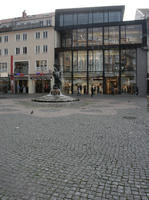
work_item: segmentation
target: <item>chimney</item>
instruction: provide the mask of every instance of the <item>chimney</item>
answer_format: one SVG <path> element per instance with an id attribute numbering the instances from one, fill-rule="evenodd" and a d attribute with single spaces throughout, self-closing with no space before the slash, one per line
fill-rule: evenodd
<path id="1" fill-rule="evenodd" d="M 25 10 L 22 12 L 22 16 L 23 18 L 27 17 L 27 14 Z"/>

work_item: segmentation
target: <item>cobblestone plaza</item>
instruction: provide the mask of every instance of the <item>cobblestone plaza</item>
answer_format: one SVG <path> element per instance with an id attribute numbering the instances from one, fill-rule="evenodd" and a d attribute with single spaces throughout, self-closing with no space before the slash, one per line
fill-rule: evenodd
<path id="1" fill-rule="evenodd" d="M 106 199 L 123 200 L 149 200 L 149 145 L 148 141 L 149 129 L 149 108 L 147 108 L 147 103 L 146 98 L 131 96 L 116 96 L 80 97 L 80 102 L 64 104 L 42 104 L 31 102 L 31 96 L 25 96 L 19 97 L 15 96 L 14 98 L 0 98 L 0 200 L 72 200 L 83 200 L 87 199 L 94 200 Z"/>

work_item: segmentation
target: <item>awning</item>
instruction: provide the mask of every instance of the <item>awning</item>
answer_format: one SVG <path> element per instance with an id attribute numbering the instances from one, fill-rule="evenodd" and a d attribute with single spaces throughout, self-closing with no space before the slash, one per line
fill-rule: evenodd
<path id="1" fill-rule="evenodd" d="M 49 76 L 49 74 L 47 75 L 30 75 L 30 79 L 35 80 L 51 80 L 52 78 L 53 77 Z"/>
<path id="2" fill-rule="evenodd" d="M 14 80 L 28 80 L 28 77 L 22 76 L 16 76 L 15 75 Z"/>

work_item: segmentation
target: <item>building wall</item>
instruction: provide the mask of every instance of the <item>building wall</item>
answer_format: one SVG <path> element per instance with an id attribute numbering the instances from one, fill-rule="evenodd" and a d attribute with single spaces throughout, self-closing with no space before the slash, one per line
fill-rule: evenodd
<path id="1" fill-rule="evenodd" d="M 138 48 L 140 49 L 137 49 L 137 84 L 139 91 L 139 96 L 146 96 L 147 94 L 147 52 L 142 49 Z"/>

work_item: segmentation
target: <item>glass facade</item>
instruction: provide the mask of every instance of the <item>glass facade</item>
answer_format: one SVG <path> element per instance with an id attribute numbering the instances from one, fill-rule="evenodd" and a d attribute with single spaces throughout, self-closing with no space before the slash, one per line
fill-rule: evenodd
<path id="1" fill-rule="evenodd" d="M 63 28 L 59 29 L 61 34 L 61 48 L 59 48 L 57 53 L 59 58 L 59 63 L 63 72 L 63 82 L 62 86 L 63 92 L 71 94 L 76 92 L 80 89 L 81 94 L 90 94 L 93 86 L 95 94 L 134 94 L 137 86 L 137 66 L 137 48 L 141 48 L 144 44 L 143 22 L 122 22 L 122 18 L 123 14 L 122 11 L 112 11 L 106 10 L 98 11 L 88 10 L 88 12 L 80 13 L 75 13 L 75 11 L 70 14 L 64 13 L 62 15 L 58 15 L 61 26 L 70 25 L 69 29 Z M 67 16 L 69 19 L 66 20 Z"/>
<path id="2" fill-rule="evenodd" d="M 112 27 L 104 27 L 104 44 L 107 45 L 119 44 L 119 27 L 118 26 L 114 26 Z"/>
<path id="3" fill-rule="evenodd" d="M 112 11 L 109 10 L 105 11 L 93 11 L 87 12 L 71 13 L 72 14 L 67 13 L 61 14 L 57 14 L 58 18 L 58 26 L 62 27 L 65 26 L 73 26 L 78 25 L 93 24 L 111 22 L 115 22 L 122 21 L 122 11 Z"/>
<path id="4" fill-rule="evenodd" d="M 135 93 L 136 83 L 136 50 L 122 50 L 121 55 L 122 60 L 121 61 L 122 65 L 121 63 L 121 89 L 122 93 L 126 93 L 133 94 Z"/>
<path id="5" fill-rule="evenodd" d="M 126 26 L 121 26 L 121 44 L 133 44 L 142 43 L 142 25 L 124 25 Z"/>
<path id="6" fill-rule="evenodd" d="M 96 28 L 89 28 L 88 31 L 88 46 L 92 46 L 101 45 L 103 44 L 103 29 L 100 27 Z"/>
<path id="7" fill-rule="evenodd" d="M 95 94 L 103 94 L 101 93 L 110 94 L 119 94 L 120 92 L 126 94 L 126 93 L 133 94 L 135 93 L 136 81 L 136 49 L 128 49 L 126 50 L 121 50 L 121 53 L 117 50 L 100 50 L 78 51 L 67 51 L 59 53 L 59 63 L 61 67 L 63 74 L 63 92 L 71 94 L 72 92 L 72 83 L 73 85 L 73 92 L 77 94 L 77 88 L 80 87 L 81 89 L 81 94 L 85 94 L 90 93 L 92 85 L 95 89 Z M 119 59 L 121 54 L 121 60 Z M 120 65 L 121 62 L 121 67 Z M 72 79 L 73 76 L 73 81 Z"/>

